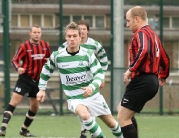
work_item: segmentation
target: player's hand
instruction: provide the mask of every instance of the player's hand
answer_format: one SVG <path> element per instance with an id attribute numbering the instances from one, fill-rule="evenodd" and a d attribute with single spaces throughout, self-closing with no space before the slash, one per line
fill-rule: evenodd
<path id="1" fill-rule="evenodd" d="M 18 71 L 19 74 L 21 74 L 25 73 L 25 69 L 21 67 L 19 67 L 17 71 Z"/>
<path id="2" fill-rule="evenodd" d="M 103 81 L 99 88 L 103 88 L 105 85 L 105 81 Z"/>
<path id="3" fill-rule="evenodd" d="M 128 69 L 124 74 L 124 81 L 128 84 L 131 80 L 131 76 L 132 72 Z"/>
<path id="4" fill-rule="evenodd" d="M 159 85 L 162 86 L 166 83 L 166 79 L 159 78 Z"/>
<path id="5" fill-rule="evenodd" d="M 45 98 L 45 91 L 44 90 L 40 90 L 37 94 L 36 97 L 37 101 L 42 102 L 44 102 Z"/>
<path id="6" fill-rule="evenodd" d="M 92 87 L 88 86 L 89 87 L 83 87 L 80 89 L 84 90 L 84 97 L 86 98 L 90 96 L 91 96 L 91 95 L 93 91 Z"/>
<path id="7" fill-rule="evenodd" d="M 49 58 L 44 58 L 46 62 L 47 61 L 48 61 Z"/>

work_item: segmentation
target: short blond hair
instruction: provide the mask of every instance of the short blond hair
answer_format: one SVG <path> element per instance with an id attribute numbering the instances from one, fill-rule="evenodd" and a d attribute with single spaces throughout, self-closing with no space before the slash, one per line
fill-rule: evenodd
<path id="1" fill-rule="evenodd" d="M 31 32 L 33 27 L 38 28 L 42 29 L 41 28 L 39 25 L 34 25 L 30 28 L 30 32 Z"/>
<path id="2" fill-rule="evenodd" d="M 78 30 L 79 34 L 80 37 L 81 34 L 81 30 L 78 25 L 74 22 L 72 22 L 68 24 L 65 29 L 65 34 L 66 36 L 66 32 L 69 30 Z"/>
<path id="3" fill-rule="evenodd" d="M 145 9 L 140 6 L 136 6 L 134 7 L 129 10 L 130 12 L 131 17 L 134 18 L 135 16 L 139 16 L 142 20 L 146 20 L 147 18 L 147 13 Z"/>

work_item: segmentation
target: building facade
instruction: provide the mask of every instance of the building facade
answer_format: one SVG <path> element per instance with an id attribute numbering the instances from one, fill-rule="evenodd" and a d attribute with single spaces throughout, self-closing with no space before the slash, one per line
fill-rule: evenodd
<path id="1" fill-rule="evenodd" d="M 59 26 L 59 5 L 57 0 L 52 0 L 50 4 L 48 1 L 38 3 L 33 1 L 20 1 L 16 2 L 11 4 L 11 8 L 10 33 L 10 38 L 11 48 L 10 46 L 11 60 L 16 50 L 22 42 L 29 38 L 28 32 L 30 27 L 36 24 L 42 26 L 43 32 L 42 39 L 48 42 L 51 47 L 52 51 L 58 49 L 59 43 Z M 99 41 L 104 47 L 108 55 L 109 60 L 111 59 L 110 42 L 111 35 L 110 32 L 110 22 L 111 18 L 110 9 L 110 2 L 107 0 L 105 2 L 101 0 L 97 1 L 78 0 L 65 0 L 63 4 L 63 27 L 65 27 L 69 22 L 73 21 L 77 21 L 81 19 L 88 21 L 90 25 L 90 29 L 89 36 Z M 179 68 L 179 37 L 178 33 L 179 29 L 179 8 L 176 6 L 164 6 L 163 31 L 163 43 L 171 59 L 171 68 Z M 144 6 L 148 13 L 148 21 L 154 30 L 159 34 L 160 23 L 159 16 L 160 11 L 158 6 Z M 125 27 L 125 21 L 124 23 L 124 55 L 128 55 L 128 46 L 133 35 L 129 29 Z M 2 41 L 2 32 L 0 32 L 0 50 L 1 54 L 0 59 L 0 64 L 3 64 Z M 132 6 L 128 5 L 124 5 L 124 14 Z M 125 63 L 124 67 L 127 67 L 127 56 L 124 57 Z M 125 14 L 124 16 L 124 22 L 125 20 Z"/>
<path id="2" fill-rule="evenodd" d="M 30 27 L 34 25 L 40 25 L 42 28 L 42 39 L 48 42 L 51 47 L 51 51 L 57 50 L 59 45 L 61 45 L 59 42 L 59 35 L 64 33 L 59 31 L 60 24 L 59 23 L 60 20 L 59 15 L 59 0 L 10 0 L 14 3 L 11 4 L 10 35 L 10 58 L 11 60 L 20 44 L 26 40 L 29 39 L 29 35 L 28 35 Z M 90 29 L 89 36 L 97 40 L 102 44 L 106 51 L 108 56 L 109 62 L 110 63 L 113 51 L 111 51 L 111 32 L 110 27 L 111 25 L 110 0 L 64 0 L 63 7 L 63 28 L 72 21 L 76 22 L 81 19 L 87 20 L 90 25 Z M 179 65 L 179 13 L 179 6 L 163 6 L 163 44 L 171 60 L 171 71 L 170 76 L 168 80 L 172 80 L 178 81 L 179 71 L 178 73 Z M 148 14 L 148 22 L 158 35 L 159 34 L 160 26 L 160 10 L 159 6 L 143 6 L 146 10 Z M 127 10 L 134 6 L 128 5 L 124 5 L 124 67 L 128 67 L 128 49 L 131 39 L 133 35 L 131 31 L 125 26 L 125 14 Z M 59 74 L 54 72 L 54 75 L 51 79 L 50 86 L 55 88 L 56 95 L 59 96 Z M 110 106 L 110 77 L 109 77 L 106 84 L 105 89 L 101 90 L 101 91 Z M 0 78 L 2 77 L 3 71 L 3 59 L 2 32 L 0 32 Z M 14 69 L 11 69 L 11 84 L 13 87 L 17 77 L 17 73 L 15 73 Z M 152 101 L 148 106 L 157 108 L 158 104 L 158 100 L 159 94 L 156 97 L 157 100 Z M 169 92 L 171 87 L 166 85 L 165 91 Z M 168 96 L 166 94 L 164 97 L 167 101 Z M 178 88 L 176 88 L 176 94 L 178 94 Z M 169 100 L 172 101 L 178 101 L 176 100 Z"/>

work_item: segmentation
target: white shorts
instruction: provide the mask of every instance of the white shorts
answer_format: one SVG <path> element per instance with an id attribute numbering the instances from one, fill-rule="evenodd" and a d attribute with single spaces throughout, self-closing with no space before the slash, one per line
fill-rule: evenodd
<path id="1" fill-rule="evenodd" d="M 111 114 L 111 112 L 103 96 L 99 93 L 96 94 L 91 97 L 83 99 L 71 99 L 67 100 L 68 104 L 68 109 L 73 112 L 75 113 L 75 108 L 76 110 L 77 105 L 81 104 L 86 106 L 86 108 L 87 106 L 89 111 L 91 115 L 92 116 L 96 116 L 107 115 Z"/>

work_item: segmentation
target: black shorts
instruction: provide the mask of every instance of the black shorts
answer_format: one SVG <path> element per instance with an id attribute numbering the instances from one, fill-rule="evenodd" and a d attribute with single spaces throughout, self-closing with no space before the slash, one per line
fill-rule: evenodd
<path id="1" fill-rule="evenodd" d="M 153 74 L 142 74 L 138 76 L 137 76 L 133 79 L 130 82 L 126 87 L 126 90 L 123 97 L 121 102 L 121 106 L 125 107 L 136 112 L 140 113 L 140 112 L 143 108 L 146 102 L 150 100 L 155 96 L 158 91 L 159 86 L 159 82 L 157 76 Z"/>
<path id="2" fill-rule="evenodd" d="M 27 93 L 28 93 L 28 97 L 32 97 L 36 98 L 36 95 L 39 91 L 38 85 L 38 81 L 33 80 L 32 78 L 24 74 L 20 75 L 19 76 L 19 77 L 17 81 L 15 86 L 14 91 L 15 92 L 23 96 Z"/>

